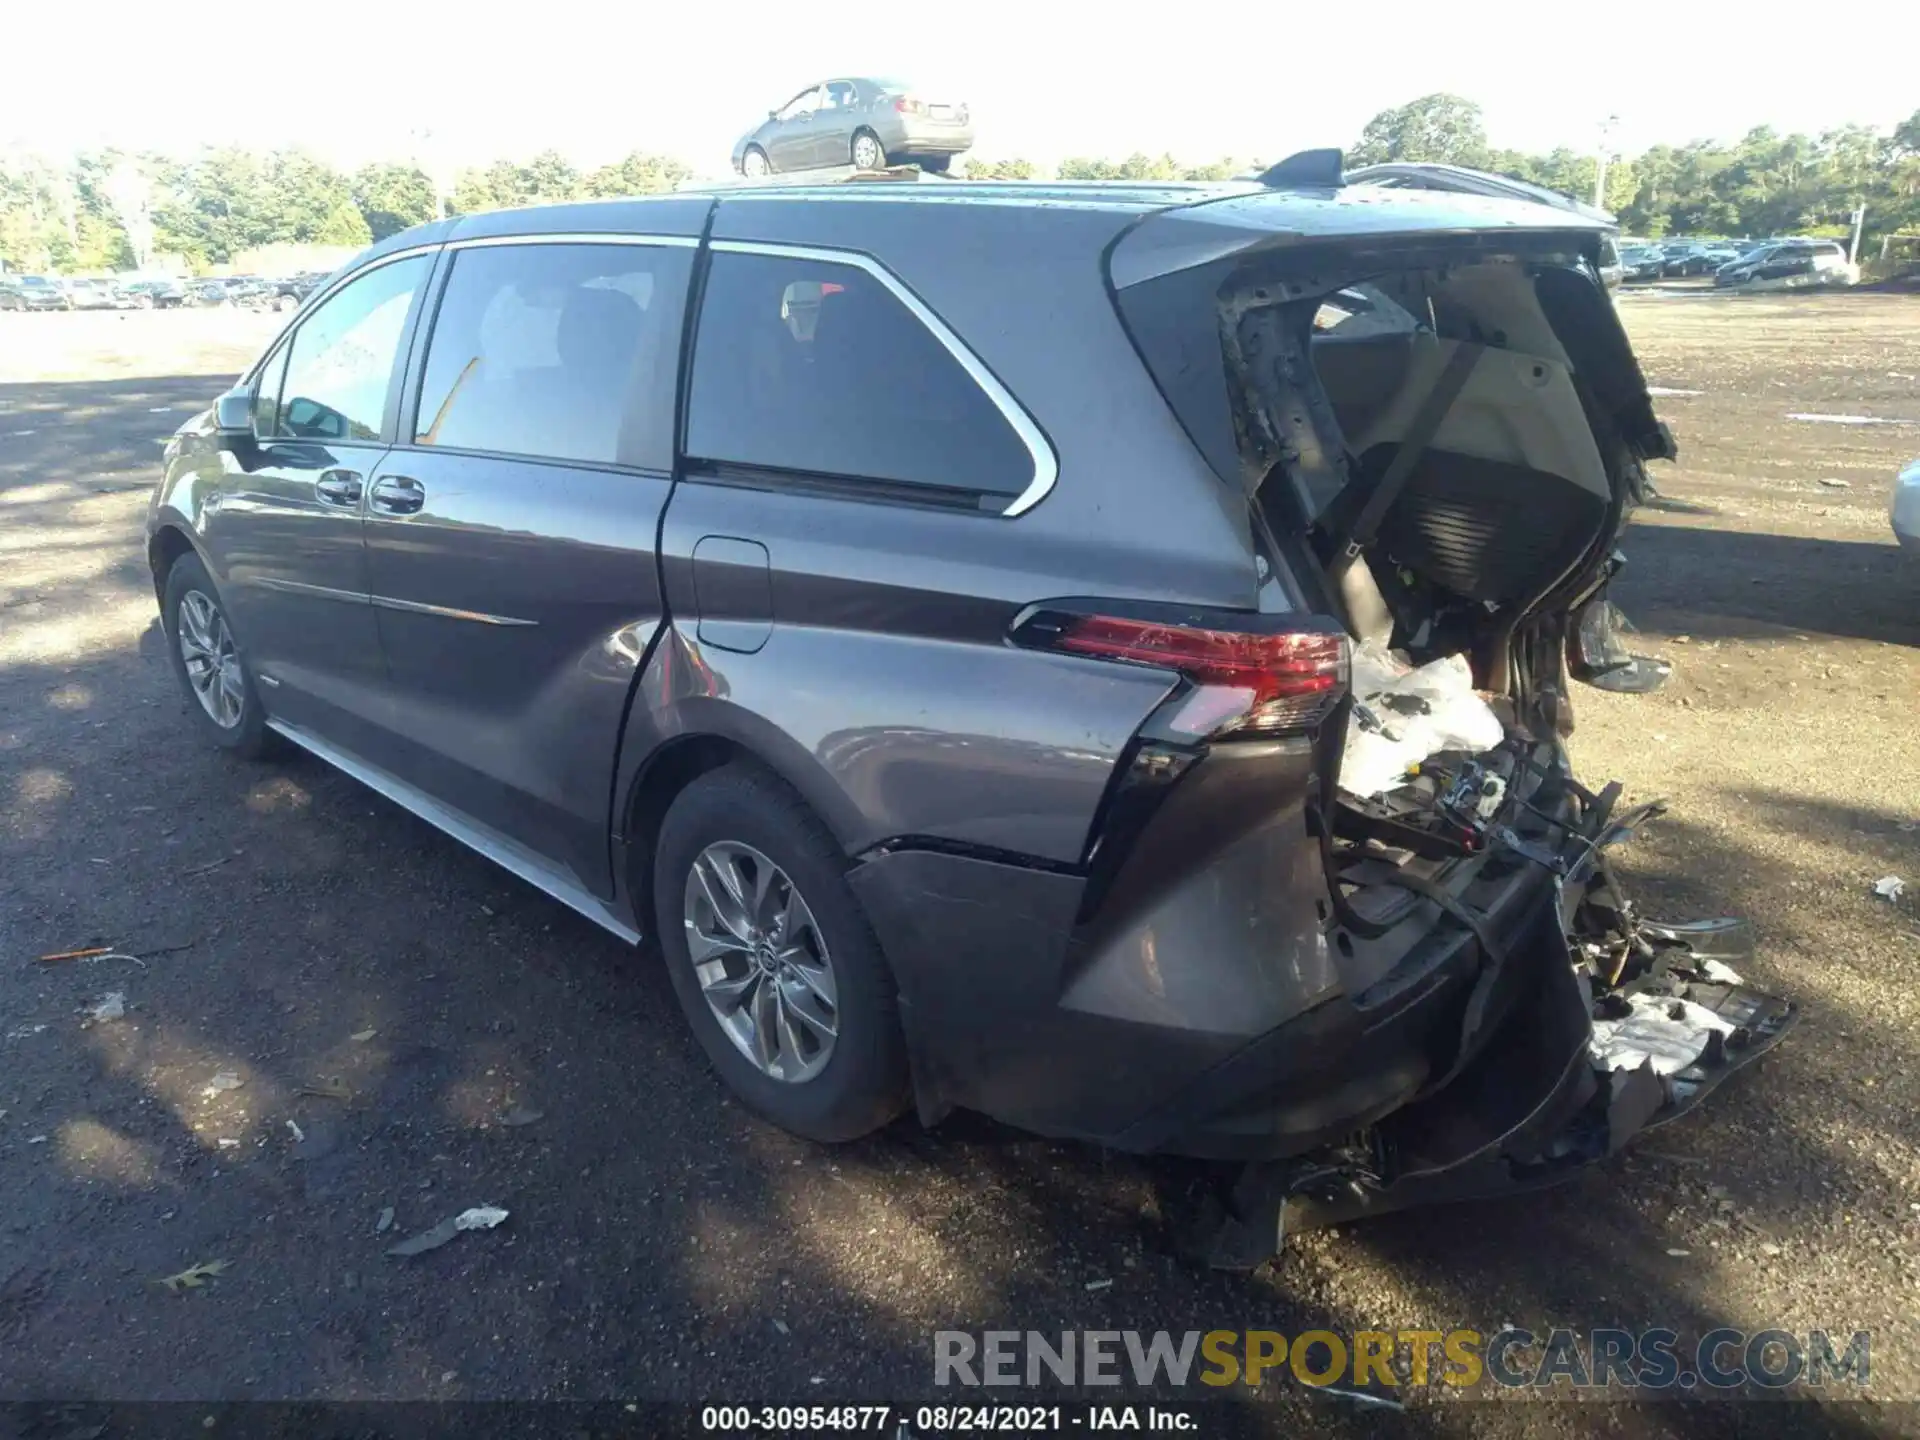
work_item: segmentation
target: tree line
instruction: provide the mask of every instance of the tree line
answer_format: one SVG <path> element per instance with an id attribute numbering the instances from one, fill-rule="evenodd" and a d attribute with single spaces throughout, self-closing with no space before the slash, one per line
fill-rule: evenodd
<path id="1" fill-rule="evenodd" d="M 614 164 L 583 171 L 555 151 L 460 170 L 442 187 L 419 165 L 405 161 L 375 162 L 348 173 L 297 149 L 260 154 L 228 146 L 187 158 L 113 151 L 82 154 L 65 166 L 28 156 L 0 157 L 0 255 L 12 268 L 82 273 L 143 268 L 159 256 L 179 256 L 196 269 L 226 265 L 244 251 L 279 242 L 359 247 L 436 216 L 539 203 L 673 190 L 692 173 L 676 159 L 637 150 Z M 1758 127 L 1734 143 L 1698 141 L 1609 157 L 1603 199 L 1630 235 L 1843 233 L 1856 206 L 1866 205 L 1866 236 L 1920 230 L 1920 110 L 1888 133 L 1853 124 L 1811 136 Z M 1509 174 L 1582 199 L 1593 199 L 1598 157 L 1563 148 L 1539 155 L 1490 146 L 1478 105 L 1454 95 L 1436 93 L 1379 113 L 1347 152 L 1349 167 L 1392 160 L 1449 162 Z M 1221 179 L 1261 168 L 1259 159 L 1188 164 L 1167 155 L 1136 154 L 1121 160 L 1069 157 L 1053 171 L 1061 179 Z M 968 158 L 954 172 L 968 179 L 1049 179 L 1047 169 L 1027 160 Z"/>

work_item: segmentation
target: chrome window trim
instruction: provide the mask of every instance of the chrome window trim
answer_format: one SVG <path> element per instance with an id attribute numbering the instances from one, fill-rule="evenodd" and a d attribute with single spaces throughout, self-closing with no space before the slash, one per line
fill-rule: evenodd
<path id="1" fill-rule="evenodd" d="M 387 265 L 422 256 L 435 256 L 444 247 L 443 242 L 433 242 L 396 251 L 376 258 L 336 278 L 299 305 L 287 323 L 264 349 L 261 355 L 245 373 L 243 383 L 249 387 L 256 385 L 264 363 L 298 326 L 304 323 L 317 309 L 350 283 Z M 430 284 L 433 275 L 430 269 L 427 280 Z"/>
<path id="2" fill-rule="evenodd" d="M 682 248 L 698 248 L 698 237 L 620 232 L 564 232 L 560 233 L 537 233 L 471 237 L 447 241 L 443 248 L 454 250 L 511 245 L 540 244 L 595 244 Z"/>
<path id="3" fill-rule="evenodd" d="M 900 300 L 949 352 L 1007 420 L 1029 452 L 1035 466 L 1032 480 L 998 516 L 1011 519 L 1033 508 L 1050 493 L 1059 476 L 1056 453 L 1039 426 L 978 356 L 898 277 L 874 257 L 858 251 L 766 242 L 715 240 L 709 246 L 715 252 L 808 260 L 816 263 L 849 265 L 870 274 Z"/>

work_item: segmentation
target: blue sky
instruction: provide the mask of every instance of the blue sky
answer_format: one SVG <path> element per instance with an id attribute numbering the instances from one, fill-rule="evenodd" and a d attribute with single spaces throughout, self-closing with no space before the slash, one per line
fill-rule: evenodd
<path id="1" fill-rule="evenodd" d="M 1376 110 L 1440 88 L 1481 103 L 1494 143 L 1519 148 L 1592 147 L 1604 117 L 1619 115 L 1618 142 L 1630 150 L 1661 139 L 1733 138 L 1757 123 L 1813 131 L 1853 119 L 1885 128 L 1920 107 L 1915 0 L 1864 0 L 1831 13 L 1846 20 L 1775 27 L 1770 6 L 1737 3 L 1501 7 L 1390 3 L 1305 7 L 1280 3 L 1076 6 L 979 0 L 966 6 L 807 5 L 751 0 L 658 6 L 558 0 L 510 7 L 424 5 L 415 0 L 341 0 L 296 10 L 232 9 L 175 22 L 129 0 L 100 0 L 81 25 L 51 19 L 41 29 L 65 59 L 11 67 L 0 93 L 0 142 L 53 152 L 105 144 L 189 151 L 204 143 L 300 144 L 341 165 L 430 147 L 443 167 L 553 147 L 586 166 L 641 148 L 675 154 L 703 173 L 724 169 L 734 136 L 804 83 L 836 73 L 908 74 L 929 94 L 969 101 L 978 119 L 978 154 L 1054 162 L 1064 155 L 1170 151 L 1184 160 L 1261 156 L 1350 141 Z M 303 62 L 324 48 L 339 59 Z"/>

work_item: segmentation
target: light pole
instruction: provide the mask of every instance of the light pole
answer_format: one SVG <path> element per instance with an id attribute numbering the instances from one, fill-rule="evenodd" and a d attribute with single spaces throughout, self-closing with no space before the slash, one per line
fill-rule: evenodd
<path id="1" fill-rule="evenodd" d="M 1597 155 L 1595 189 L 1593 202 L 1596 208 L 1606 209 L 1605 196 L 1605 183 L 1610 157 L 1611 139 L 1619 120 L 1618 115 L 1610 115 L 1601 124 Z"/>

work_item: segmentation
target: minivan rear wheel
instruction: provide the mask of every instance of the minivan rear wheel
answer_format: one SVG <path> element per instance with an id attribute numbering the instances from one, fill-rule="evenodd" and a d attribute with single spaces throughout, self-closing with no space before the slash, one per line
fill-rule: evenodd
<path id="1" fill-rule="evenodd" d="M 699 1042 L 715 1069 L 748 1106 L 783 1129 L 822 1142 L 849 1141 L 901 1114 L 907 1099 L 907 1070 L 893 978 L 878 943 L 845 880 L 842 852 L 806 804 L 777 780 L 745 764 L 733 764 L 701 776 L 680 793 L 665 817 L 657 846 L 653 880 L 654 910 L 671 982 Z"/>

